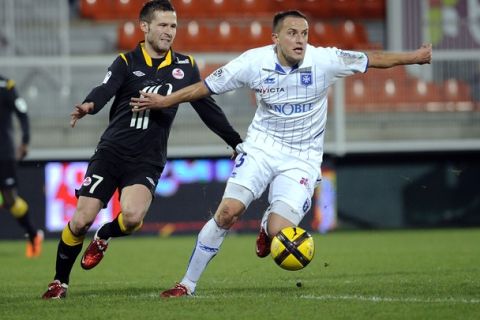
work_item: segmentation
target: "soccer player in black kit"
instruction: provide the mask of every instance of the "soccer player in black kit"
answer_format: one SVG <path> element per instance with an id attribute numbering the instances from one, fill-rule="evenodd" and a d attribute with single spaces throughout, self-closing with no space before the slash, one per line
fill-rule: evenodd
<path id="1" fill-rule="evenodd" d="M 41 250 L 43 238 L 43 231 L 35 229 L 32 223 L 27 202 L 19 196 L 17 190 L 16 161 L 21 160 L 27 155 L 30 138 L 30 130 L 27 109 L 27 105 L 24 99 L 19 96 L 15 87 L 15 81 L 4 77 L 0 75 L 0 192 L 3 199 L 2 207 L 11 213 L 20 225 L 25 231 L 28 237 L 27 245 L 25 254 L 27 258 L 33 258 L 37 257 L 41 254 Z M 15 148 L 12 117 L 15 114 L 19 122 L 22 134 L 21 143 Z"/>
<path id="2" fill-rule="evenodd" d="M 100 262 L 111 238 L 129 235 L 140 228 L 144 217 L 152 201 L 156 186 L 166 162 L 167 142 L 171 126 L 178 107 L 154 112 L 132 113 L 129 99 L 140 96 L 140 90 L 167 95 L 200 80 L 199 71 L 193 58 L 173 51 L 171 47 L 176 33 L 177 19 L 174 9 L 168 0 L 154 0 L 146 3 L 140 12 L 140 26 L 146 37 L 133 51 L 119 55 L 109 68 L 103 83 L 91 91 L 82 104 L 75 106 L 71 116 L 71 125 L 75 126 L 76 122 L 87 114 L 95 114 L 115 95 L 115 99 L 111 107 L 109 124 L 102 136 L 95 152 L 91 159 L 82 185 L 78 192 L 78 201 L 76 210 L 70 221 L 63 230 L 58 247 L 54 280 L 43 295 L 43 299 L 60 299 L 66 297 L 71 269 L 82 248 L 85 235 L 100 210 L 105 207 L 116 189 L 120 189 L 120 199 L 121 211 L 117 218 L 101 227 L 96 233 L 81 259 L 81 266 L 85 269 L 91 269 Z M 205 124 L 235 150 L 236 145 L 241 142 L 240 136 L 232 127 L 221 110 L 211 98 L 205 98 L 191 103 Z"/>

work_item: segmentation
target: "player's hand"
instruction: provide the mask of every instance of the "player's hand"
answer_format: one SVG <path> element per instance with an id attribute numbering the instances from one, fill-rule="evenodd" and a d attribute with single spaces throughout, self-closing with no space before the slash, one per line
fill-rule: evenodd
<path id="1" fill-rule="evenodd" d="M 166 103 L 166 97 L 159 94 L 153 93 L 148 93 L 144 91 L 140 91 L 140 97 L 132 97 L 130 102 L 130 106 L 132 106 L 132 112 L 138 112 L 143 111 L 147 109 L 159 109 L 168 107 Z"/>
<path id="2" fill-rule="evenodd" d="M 23 160 L 26 156 L 28 153 L 28 144 L 23 143 L 19 145 L 17 151 L 17 160 Z"/>
<path id="3" fill-rule="evenodd" d="M 415 51 L 416 58 L 417 64 L 429 64 L 431 63 L 432 55 L 432 44 L 423 44 L 420 48 Z"/>
<path id="4" fill-rule="evenodd" d="M 71 113 L 71 117 L 70 124 L 72 128 L 75 127 L 76 122 L 80 119 L 84 117 L 86 115 L 91 111 L 92 111 L 94 107 L 94 103 L 92 102 L 85 102 L 87 103 L 79 104 L 75 105 L 73 112 Z"/>

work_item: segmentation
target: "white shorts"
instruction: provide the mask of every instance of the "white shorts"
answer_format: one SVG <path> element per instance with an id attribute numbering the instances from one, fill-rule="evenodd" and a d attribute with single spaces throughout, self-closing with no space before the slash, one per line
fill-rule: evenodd
<path id="1" fill-rule="evenodd" d="M 300 158 L 292 155 L 283 153 L 278 150 L 272 149 L 266 150 L 247 143 L 241 143 L 237 148 L 238 155 L 231 175 L 228 182 L 243 186 L 252 192 L 254 199 L 258 199 L 270 184 L 268 199 L 270 205 L 276 201 L 281 201 L 287 204 L 295 210 L 300 216 L 299 222 L 311 206 L 311 199 L 313 195 L 314 189 L 320 180 L 319 173 L 320 168 L 314 168 L 311 164 Z M 234 199 L 234 194 L 223 195 Z M 249 203 L 244 203 L 247 208 Z"/>

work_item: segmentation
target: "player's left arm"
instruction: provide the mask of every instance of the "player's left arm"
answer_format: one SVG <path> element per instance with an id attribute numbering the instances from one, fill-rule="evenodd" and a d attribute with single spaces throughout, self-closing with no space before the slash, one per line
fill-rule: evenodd
<path id="1" fill-rule="evenodd" d="M 412 51 L 404 52 L 381 52 L 383 51 L 368 52 L 366 53 L 368 57 L 368 67 L 373 68 L 388 68 L 393 67 L 398 65 L 425 64 L 430 64 L 432 57 L 432 44 L 424 44 L 416 50 Z"/>

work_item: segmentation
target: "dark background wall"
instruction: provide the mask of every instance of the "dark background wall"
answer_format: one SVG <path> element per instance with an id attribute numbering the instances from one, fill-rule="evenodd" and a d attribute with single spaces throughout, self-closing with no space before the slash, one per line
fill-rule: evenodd
<path id="1" fill-rule="evenodd" d="M 325 156 L 325 167 L 335 172 L 336 194 L 337 228 L 398 228 L 480 226 L 480 152 L 443 153 L 358 154 L 337 158 Z M 182 184 L 173 196 L 157 196 L 147 216 L 141 233 L 146 234 L 196 233 L 214 212 L 223 194 L 225 183 L 221 178 Z M 32 218 L 37 226 L 45 230 L 45 162 L 24 162 L 18 167 L 19 193 L 29 202 Z M 236 226 L 235 232 L 257 232 L 259 225 L 259 220 L 268 204 L 265 195 L 251 205 L 242 219 Z M 23 233 L 9 213 L 0 208 L 0 238 L 21 238 Z M 316 211 L 312 209 L 300 225 L 313 232 Z M 56 236 L 57 232 L 47 233 L 47 236 Z M 313 208 L 318 204 L 315 200 Z"/>

